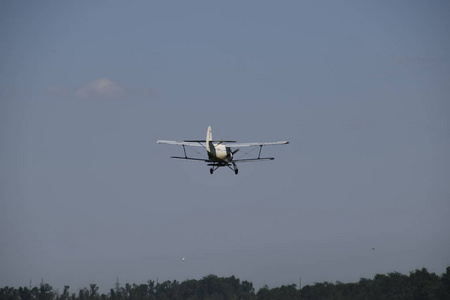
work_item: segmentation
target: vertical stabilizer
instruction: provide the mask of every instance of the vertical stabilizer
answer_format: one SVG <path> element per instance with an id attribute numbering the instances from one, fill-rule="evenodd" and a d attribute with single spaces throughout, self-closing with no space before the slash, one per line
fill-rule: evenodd
<path id="1" fill-rule="evenodd" d="M 212 144 L 212 133 L 211 126 L 208 126 L 206 137 L 206 149 L 209 154 L 212 147 L 213 148 L 215 147 Z"/>

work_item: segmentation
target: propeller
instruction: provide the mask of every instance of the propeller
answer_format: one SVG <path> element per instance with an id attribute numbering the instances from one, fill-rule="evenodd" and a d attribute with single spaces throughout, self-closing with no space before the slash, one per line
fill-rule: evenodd
<path id="1" fill-rule="evenodd" d="M 240 149 L 239 148 L 233 151 L 232 152 L 233 155 L 239 151 Z"/>

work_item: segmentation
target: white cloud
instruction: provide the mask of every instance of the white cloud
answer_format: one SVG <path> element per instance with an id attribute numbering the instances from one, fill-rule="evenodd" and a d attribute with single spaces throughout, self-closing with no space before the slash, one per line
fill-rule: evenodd
<path id="1" fill-rule="evenodd" d="M 430 57 L 420 57 L 408 56 L 400 55 L 395 57 L 395 61 L 398 63 L 403 64 L 415 64 L 419 63 L 426 64 L 432 64 L 439 63 L 439 59 L 432 58 Z"/>
<path id="2" fill-rule="evenodd" d="M 69 89 L 61 86 L 53 86 L 46 89 L 45 94 L 52 97 L 59 98 L 86 99 L 122 99 L 136 97 L 147 99 L 157 98 L 156 92 L 154 89 L 144 86 L 136 90 L 130 89 L 107 78 L 98 78 L 74 90 Z"/>
<path id="3" fill-rule="evenodd" d="M 99 78 L 94 80 L 79 88 L 73 93 L 76 98 L 84 98 L 82 99 L 89 98 L 119 98 L 127 96 L 127 89 L 116 83 L 106 78 Z"/>

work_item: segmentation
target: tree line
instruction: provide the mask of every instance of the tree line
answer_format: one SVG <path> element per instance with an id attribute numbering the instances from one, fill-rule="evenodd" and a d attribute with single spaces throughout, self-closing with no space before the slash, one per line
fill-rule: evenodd
<path id="1" fill-rule="evenodd" d="M 6 287 L 0 288 L 0 300 L 167 300 L 195 300 L 199 299 L 218 300 L 232 300 L 236 299 L 251 300 L 287 300 L 294 299 L 311 300 L 315 299 L 334 300 L 361 299 L 368 300 L 390 299 L 395 300 L 405 299 L 418 300 L 450 300 L 450 265 L 441 276 L 431 273 L 426 269 L 416 270 L 407 275 L 394 272 L 386 275 L 378 274 L 372 279 L 361 278 L 357 283 L 326 282 L 307 285 L 300 289 L 294 284 L 271 288 L 264 286 L 256 292 L 251 281 L 241 281 L 234 276 L 228 277 L 220 277 L 213 275 L 209 275 L 199 280 L 192 279 L 181 282 L 168 280 L 161 283 L 150 280 L 145 284 L 126 284 L 122 287 L 118 284 L 106 294 L 98 292 L 99 288 L 96 284 L 90 284 L 89 288 L 83 288 L 75 292 L 70 292 L 70 287 L 65 285 L 62 292 L 53 289 L 51 285 L 43 282 L 37 287 Z"/>

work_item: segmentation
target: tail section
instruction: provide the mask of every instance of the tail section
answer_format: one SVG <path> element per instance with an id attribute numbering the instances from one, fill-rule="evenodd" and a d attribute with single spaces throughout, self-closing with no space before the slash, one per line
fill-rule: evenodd
<path id="1" fill-rule="evenodd" d="M 212 144 L 212 133 L 211 126 L 208 126 L 206 137 L 206 149 L 209 154 L 211 152 L 211 148 L 215 148 L 214 147 Z"/>

